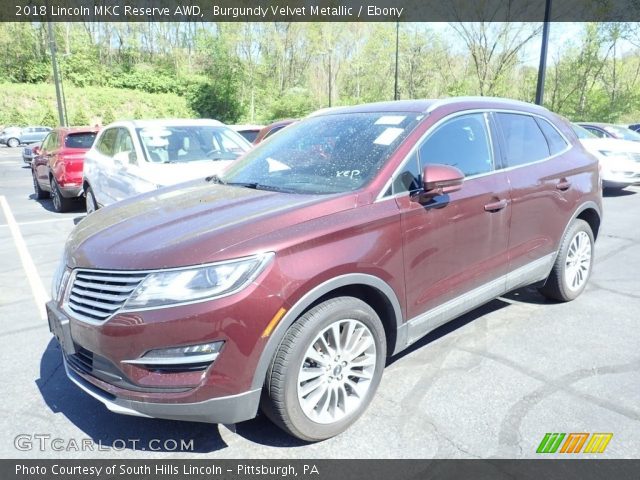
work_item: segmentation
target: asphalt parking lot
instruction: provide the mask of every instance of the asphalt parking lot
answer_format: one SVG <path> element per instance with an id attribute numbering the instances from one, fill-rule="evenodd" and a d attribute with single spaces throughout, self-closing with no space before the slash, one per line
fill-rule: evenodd
<path id="1" fill-rule="evenodd" d="M 5 385 L 0 406 L 0 456 L 6 458 L 99 458 L 103 457 L 198 458 L 536 458 L 536 449 L 547 432 L 609 432 L 614 434 L 602 458 L 638 458 L 640 449 L 640 331 L 637 320 L 640 309 L 640 187 L 605 197 L 605 218 L 596 247 L 596 264 L 590 283 L 582 297 L 567 305 L 547 302 L 533 289 L 523 289 L 495 301 L 440 328 L 402 354 L 391 359 L 371 407 L 355 425 L 339 437 L 316 444 L 306 444 L 288 437 L 262 416 L 236 426 L 235 433 L 230 427 L 120 416 L 112 413 L 66 380 L 58 346 L 49 333 L 43 307 L 49 293 L 49 284 L 68 234 L 84 215 L 82 209 L 65 214 L 54 213 L 49 200 L 38 201 L 34 199 L 30 169 L 21 162 L 20 149 L 0 148 L 0 332 Z"/>

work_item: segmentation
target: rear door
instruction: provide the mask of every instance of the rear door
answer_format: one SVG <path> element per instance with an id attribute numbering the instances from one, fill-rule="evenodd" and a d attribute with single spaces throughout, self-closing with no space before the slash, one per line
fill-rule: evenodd
<path id="1" fill-rule="evenodd" d="M 566 154 L 570 148 L 570 144 L 558 130 L 547 120 L 539 116 L 518 112 L 495 112 L 495 119 L 500 128 L 503 148 L 503 161 L 511 186 L 512 215 L 509 242 L 509 288 L 514 288 L 546 277 L 554 260 L 559 240 L 572 213 L 578 195 L 572 187 L 573 173 Z"/>
<path id="2" fill-rule="evenodd" d="M 413 319 L 409 328 L 410 342 L 420 337 L 448 319 L 503 293 L 508 262 L 507 253 L 509 222 L 511 211 L 509 203 L 509 185 L 505 172 L 495 170 L 494 142 L 489 127 L 489 114 L 480 112 L 455 115 L 442 121 L 417 148 L 404 169 L 394 181 L 394 193 L 420 188 L 422 168 L 428 164 L 444 164 L 454 166 L 462 170 L 466 177 L 460 191 L 437 197 L 426 203 L 417 202 L 414 195 L 397 195 L 397 203 L 401 212 L 405 258 L 405 270 L 407 317 Z"/>

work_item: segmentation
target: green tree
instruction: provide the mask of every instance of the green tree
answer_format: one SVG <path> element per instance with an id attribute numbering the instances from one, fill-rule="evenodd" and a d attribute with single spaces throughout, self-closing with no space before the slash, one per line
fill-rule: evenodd
<path id="1" fill-rule="evenodd" d="M 71 125 L 76 126 L 84 126 L 89 124 L 90 120 L 82 107 L 78 106 L 75 110 L 73 115 L 71 118 Z"/>
<path id="2" fill-rule="evenodd" d="M 55 115 L 51 107 L 47 105 L 44 114 L 39 123 L 44 126 L 55 127 L 58 125 L 58 120 Z"/>
<path id="3" fill-rule="evenodd" d="M 103 125 L 107 125 L 114 122 L 116 120 L 112 109 L 111 108 L 107 108 L 103 113 L 101 117 L 101 120 Z"/>

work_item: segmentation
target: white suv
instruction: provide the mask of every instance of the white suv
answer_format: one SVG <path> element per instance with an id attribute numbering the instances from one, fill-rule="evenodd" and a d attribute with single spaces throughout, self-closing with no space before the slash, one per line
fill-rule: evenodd
<path id="1" fill-rule="evenodd" d="M 112 123 L 103 129 L 85 158 L 83 170 L 87 213 L 126 198 L 161 187 L 219 173 L 230 163 L 251 148 L 250 144 L 238 134 L 220 122 L 212 120 L 176 119 L 125 121 Z"/>

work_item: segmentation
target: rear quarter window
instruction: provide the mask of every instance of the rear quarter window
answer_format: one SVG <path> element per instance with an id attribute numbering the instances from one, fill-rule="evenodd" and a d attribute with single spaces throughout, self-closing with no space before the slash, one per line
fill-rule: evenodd
<path id="1" fill-rule="evenodd" d="M 101 136 L 96 145 L 96 149 L 102 154 L 107 156 L 111 156 L 114 150 L 118 129 L 116 128 L 112 128 L 105 131 Z"/>
<path id="2" fill-rule="evenodd" d="M 549 149 L 551 155 L 555 155 L 565 150 L 569 146 L 565 140 L 555 127 L 550 124 L 547 120 L 540 118 L 536 118 L 535 120 L 542 131 L 547 141 Z"/>
<path id="3" fill-rule="evenodd" d="M 496 118 L 503 135 L 505 147 L 505 152 L 507 167 L 517 166 L 545 159 L 550 156 L 550 150 L 546 139 L 536 121 L 532 116 L 526 114 L 506 113 L 497 113 Z"/>

